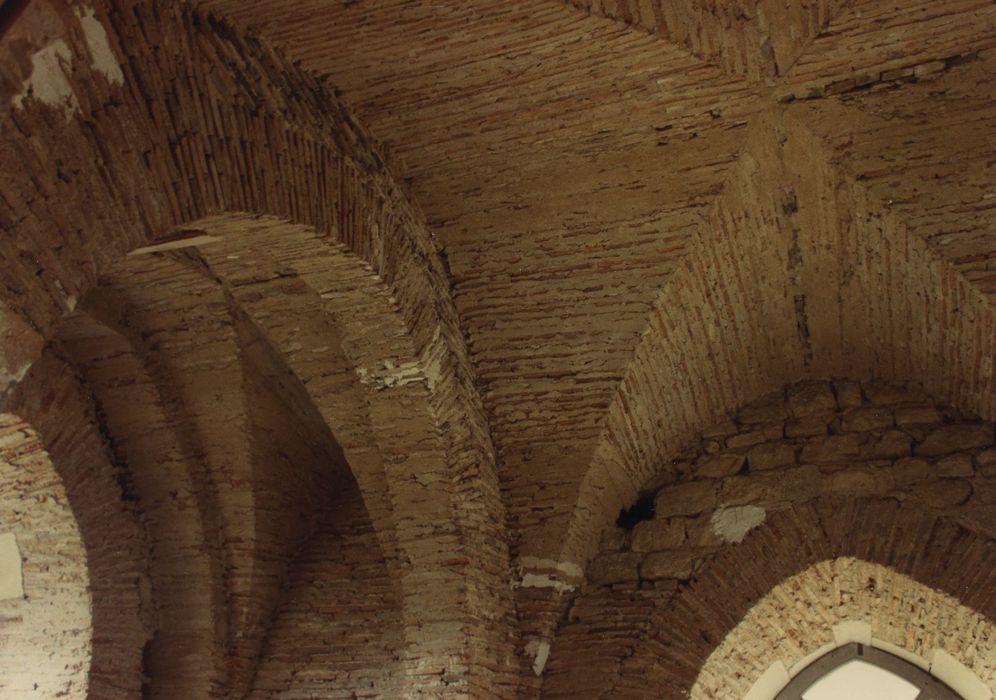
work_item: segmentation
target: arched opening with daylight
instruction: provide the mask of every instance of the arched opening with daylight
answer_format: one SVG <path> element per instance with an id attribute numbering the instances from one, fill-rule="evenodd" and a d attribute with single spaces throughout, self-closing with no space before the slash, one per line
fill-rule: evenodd
<path id="1" fill-rule="evenodd" d="M 951 688 L 918 666 L 898 656 L 882 650 L 852 642 L 822 656 L 803 669 L 775 696 L 775 700 L 834 700 L 840 698 L 855 700 L 965 700 Z"/>

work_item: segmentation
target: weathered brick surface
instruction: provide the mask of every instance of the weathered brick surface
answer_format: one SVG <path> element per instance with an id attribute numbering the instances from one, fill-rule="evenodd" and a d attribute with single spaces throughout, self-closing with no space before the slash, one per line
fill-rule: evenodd
<path id="1" fill-rule="evenodd" d="M 444 674 L 405 673 L 409 693 L 488 695 L 514 681 L 506 535 L 489 431 L 471 372 L 439 249 L 415 208 L 392 180 L 374 146 L 331 90 L 256 39 L 239 36 L 223 23 L 175 3 L 98 2 L 95 12 L 57 2 L 34 2 L 4 40 L 0 84 L 3 100 L 2 168 L 5 282 L 3 303 L 46 338 L 123 254 L 225 210 L 292 219 L 351 255 L 386 304 L 407 356 L 377 357 L 375 372 L 413 371 L 418 383 L 386 390 L 372 383 L 363 390 L 381 396 L 379 422 L 393 446 L 383 455 L 395 468 L 392 508 L 408 551 L 400 566 L 407 571 L 405 666 L 417 667 L 426 656 L 436 658 Z M 159 624 L 173 626 L 174 641 L 157 634 L 145 654 L 164 684 L 151 692 L 165 697 L 225 695 L 249 682 L 281 578 L 280 567 L 295 546 L 293 533 L 278 546 L 293 508 L 279 500 L 286 479 L 267 487 L 266 465 L 296 459 L 265 435 L 278 429 L 248 401 L 230 399 L 241 391 L 252 394 L 254 369 L 231 364 L 232 350 L 254 341 L 228 324 L 217 291 L 199 295 L 196 286 L 183 289 L 179 277 L 134 299 L 140 317 L 145 304 L 164 303 L 167 319 L 158 327 L 144 327 L 139 362 L 166 365 L 153 384 L 164 395 L 165 419 L 195 453 L 172 459 L 201 461 L 193 506 L 221 522 L 204 528 L 202 545 L 223 574 L 197 574 L 204 604 L 213 610 L 187 629 L 192 647 L 208 653 L 175 653 L 186 628 L 168 616 L 184 598 L 159 608 Z M 176 520 L 149 501 L 147 528 L 165 524 L 152 557 L 161 597 L 169 597 L 181 567 L 164 548 Z M 123 652 L 110 684 L 136 694 L 142 680 Z M 142 445 L 141 422 L 122 415 L 112 440 Z M 209 308 L 198 316 L 168 304 L 191 292 Z M 135 617 L 139 607 L 124 596 L 101 602 Z M 34 76 L 30 57 L 40 52 L 60 56 Z M 4 376 L 21 373 L 23 363 L 5 352 Z M 140 658 L 144 639 L 132 634 L 128 659 Z M 70 98 L 51 100 L 43 81 L 51 81 Z M 133 600 L 142 587 L 136 576 L 123 577 Z M 94 21 L 106 37 L 106 45 L 93 49 Z M 423 481 L 401 478 L 401 471 L 426 470 Z M 438 504 L 417 517 L 404 516 L 431 502 Z M 436 533 L 420 525 L 419 519 L 437 521 Z M 274 447 L 271 461 L 256 457 Z M 213 512 L 206 492 L 219 499 Z M 210 428 L 228 422 L 231 432 Z M 274 502 L 255 510 L 271 493 Z M 260 442 L 246 448 L 247 435 Z M 111 316 L 122 310 L 110 301 Z"/>
<path id="2" fill-rule="evenodd" d="M 985 2 L 603 0 L 433 3 L 197 0 L 34 0 L 0 40 L 0 402 L 38 432 L 77 519 L 93 600 L 90 668 L 69 695 L 114 698 L 244 696 L 259 673 L 259 696 L 307 694 L 518 697 L 537 693 L 554 630 L 561 621 L 595 620 L 575 649 L 583 692 L 613 696 L 642 690 L 606 670 L 621 665 L 639 682 L 672 640 L 635 634 L 733 543 L 748 538 L 762 519 L 823 497 L 900 501 L 991 538 L 996 517 L 992 425 L 996 406 L 992 180 L 996 8 Z M 337 502 L 321 487 L 349 468 L 364 506 L 334 526 L 320 516 Z M 629 533 L 603 532 L 640 491 L 657 496 L 657 517 Z M 372 580 L 370 606 L 353 604 L 354 577 Z M 328 574 L 343 582 L 345 597 L 328 596 L 315 581 Z M 352 641 L 323 656 L 315 650 L 337 635 Z M 575 596 L 600 542 L 588 573 L 601 587 Z"/>
<path id="3" fill-rule="evenodd" d="M 991 560 L 996 524 L 992 479 L 974 466 L 993 450 L 992 422 L 964 419 L 945 421 L 950 409 L 933 405 L 916 389 L 877 382 L 848 389 L 848 400 L 829 406 L 835 383 L 808 381 L 756 400 L 731 419 L 738 432 L 706 430 L 702 442 L 682 452 L 685 465 L 712 465 L 729 453 L 741 460 L 742 437 L 786 427 L 785 414 L 770 407 L 794 404 L 801 413 L 817 405 L 828 434 L 794 435 L 762 443 L 748 451 L 746 470 L 739 474 L 701 473 L 691 466 L 674 475 L 675 484 L 657 484 L 654 515 L 608 547 L 593 559 L 587 585 L 570 607 L 574 611 L 557 632 L 543 686 L 543 697 L 685 697 L 699 676 L 700 667 L 754 604 L 785 579 L 821 561 L 849 555 L 894 569 L 992 619 L 994 602 Z M 612 604 L 635 605 L 621 586 L 639 590 L 652 599 L 653 614 L 630 618 L 628 630 L 614 629 L 625 649 L 606 651 L 599 640 Z M 786 609 L 783 614 L 825 634 L 823 608 L 814 603 L 807 608 Z M 750 684 L 735 690 L 709 676 L 693 697 L 717 697 L 746 692 Z M 934 416 L 937 421 L 894 427 L 894 412 L 916 410 L 920 417 Z M 958 629 L 969 646 L 984 643 L 973 626 Z M 978 576 L 969 594 L 952 569 Z M 811 652 L 825 643 L 801 637 L 795 642 Z M 763 658 L 769 647 L 764 640 L 753 640 Z M 987 679 L 993 670 L 984 664 L 979 670 Z M 812 585 L 829 586 L 826 579 Z"/>
<path id="4" fill-rule="evenodd" d="M 65 485 L 33 429 L 17 416 L 5 413 L 0 415 L 0 518 L 4 532 L 14 534 L 20 552 L 24 597 L 0 600 L 0 652 L 0 693 L 11 700 L 64 697 L 86 698 L 91 657 L 93 653 L 91 598 L 83 541 L 68 502 Z"/>

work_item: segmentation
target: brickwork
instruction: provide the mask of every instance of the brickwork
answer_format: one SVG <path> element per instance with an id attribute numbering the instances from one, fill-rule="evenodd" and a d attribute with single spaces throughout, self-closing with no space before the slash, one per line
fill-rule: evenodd
<path id="1" fill-rule="evenodd" d="M 996 211 L 991 202 L 996 6 L 985 0 L 863 0 L 332 2 L 325 0 L 38 0 L 0 4 L 0 403 L 48 455 L 43 488 L 66 491 L 54 537 L 73 537 L 71 564 L 86 575 L 76 588 L 45 587 L 58 606 L 89 591 L 89 621 L 70 616 L 45 658 L 76 657 L 78 665 L 49 675 L 75 695 L 102 698 L 306 697 L 317 694 L 400 697 L 684 696 L 715 649 L 762 598 L 794 575 L 850 580 L 840 557 L 868 559 L 988 617 L 994 520 L 993 423 L 996 413 Z M 612 526 L 624 506 L 636 522 L 632 532 Z"/>
<path id="2" fill-rule="evenodd" d="M 922 663 L 930 663 L 936 649 L 942 649 L 969 669 L 977 682 L 990 689 L 996 685 L 996 627 L 991 619 L 958 603 L 956 599 L 885 567 L 845 557 L 820 563 L 782 582 L 755 605 L 706 660 L 689 695 L 693 698 L 745 697 L 756 681 L 772 665 L 781 662 L 789 671 L 812 660 L 812 656 L 841 643 L 843 630 L 838 626 L 858 622 L 870 637 L 861 639 L 894 653 L 898 650 L 915 656 Z"/>
<path id="3" fill-rule="evenodd" d="M 0 492 L 0 522 L 4 532 L 14 535 L 20 554 L 24 596 L 0 600 L 0 694 L 12 700 L 45 697 L 87 698 L 89 661 L 92 653 L 90 595 L 82 538 L 68 504 L 65 487 L 36 434 L 28 424 L 11 414 L 1 414 L 0 419 L 0 479 L 5 486 Z"/>
<path id="4" fill-rule="evenodd" d="M 60 2 L 37 2 L 26 11 L 3 42 L 2 113 L 13 127 L 3 131 L 3 221 L 14 237 L 6 237 L 2 254 L 7 272 L 3 304 L 37 333 L 49 337 L 61 317 L 80 303 L 97 278 L 121 256 L 208 215 L 230 210 L 274 214 L 306 224 L 357 256 L 381 282 L 408 339 L 410 360 L 433 375 L 433 389 L 419 398 L 428 408 L 406 433 L 440 433 L 436 478 L 450 502 L 440 525 L 451 533 L 439 546 L 405 560 L 421 579 L 415 589 L 452 591 L 435 606 L 419 606 L 418 621 L 412 621 L 408 664 L 432 655 L 452 674 L 410 674 L 412 693 L 423 683 L 436 695 L 441 683 L 453 692 L 488 694 L 496 678 L 510 674 L 506 538 L 489 433 L 472 379 L 438 247 L 401 190 L 395 186 L 370 141 L 333 92 L 258 41 L 236 35 L 224 23 L 176 4 L 99 2 L 94 9 Z M 245 677 L 261 632 L 241 636 L 233 683 Z M 212 688 L 224 688 L 229 673 L 207 655 L 195 662 L 216 669 L 206 675 Z M 248 593 L 249 579 L 242 579 L 246 589 L 232 599 L 250 620 L 262 614 Z M 403 403 L 415 387 L 399 389 L 391 400 Z M 442 570 L 435 561 L 444 550 L 452 565 Z M 425 544 L 424 532 L 416 529 L 407 537 Z M 211 437 L 216 457 L 225 448 Z M 181 437 L 190 427 L 174 426 Z M 121 610 L 136 607 L 119 600 Z M 62 231 L 78 232 L 68 241 Z M 326 177 L 301 177 L 305 171 Z M 20 363 L 7 374 L 21 373 Z"/>
<path id="5" fill-rule="evenodd" d="M 86 675 L 86 698 L 114 700 L 123 694 L 138 695 L 142 684 L 142 650 L 155 628 L 148 584 L 147 544 L 134 502 L 122 485 L 125 476 L 112 457 L 96 420 L 93 403 L 70 365 L 49 350 L 31 368 L 5 404 L 30 425 L 64 489 L 64 504 L 69 506 L 85 550 L 86 575 L 83 580 L 89 583 L 89 608 L 94 642 Z M 51 634 L 47 642 L 55 647 L 77 645 L 76 635 Z M 81 594 L 76 588 L 59 593 L 70 597 L 66 602 L 75 605 Z M 45 538 L 42 524 L 35 536 Z M 65 564 L 69 572 L 76 566 Z M 22 663 L 11 660 L 19 668 Z"/>
<path id="6" fill-rule="evenodd" d="M 994 424 L 966 418 L 954 409 L 936 405 L 920 391 L 882 382 L 801 382 L 745 405 L 736 415 L 704 431 L 701 442 L 681 454 L 644 489 L 654 500 L 654 514 L 628 531 L 614 526 L 605 533 L 600 552 L 588 568 L 588 586 L 572 603 L 554 642 L 543 685 L 543 697 L 647 697 L 685 697 L 706 658 L 756 602 L 778 584 L 818 562 L 846 555 L 884 565 L 951 596 L 991 620 L 994 616 L 992 555 L 996 518 L 993 490 Z"/>
<path id="7" fill-rule="evenodd" d="M 399 601 L 357 488 L 344 488 L 334 509 L 295 563 L 289 590 L 272 628 L 249 700 L 308 698 L 402 697 L 404 676 L 401 661 L 404 632 Z"/>

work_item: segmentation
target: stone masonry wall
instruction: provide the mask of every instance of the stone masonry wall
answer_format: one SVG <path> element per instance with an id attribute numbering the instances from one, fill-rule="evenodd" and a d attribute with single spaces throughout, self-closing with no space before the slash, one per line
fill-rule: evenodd
<path id="1" fill-rule="evenodd" d="M 739 599 L 738 586 L 761 596 L 780 579 L 757 573 L 751 561 L 714 563 L 717 556 L 746 551 L 738 545 L 757 527 L 770 534 L 768 548 L 752 554 L 762 570 L 794 573 L 792 561 L 803 567 L 819 550 L 832 559 L 836 550 L 821 543 L 829 536 L 819 512 L 798 510 L 832 499 L 843 514 L 852 503 L 881 503 L 870 515 L 854 506 L 850 526 L 860 530 L 853 547 L 872 546 L 868 559 L 907 556 L 913 535 L 895 524 L 928 519 L 925 532 L 943 522 L 982 541 L 991 541 L 996 530 L 996 453 L 993 423 L 976 420 L 934 403 L 915 388 L 878 383 L 810 381 L 795 384 L 743 407 L 738 413 L 705 431 L 700 442 L 673 460 L 643 490 L 644 517 L 629 529 L 617 526 L 605 533 L 600 551 L 587 570 L 589 583 L 574 604 L 553 645 L 543 688 L 543 697 L 646 697 L 664 687 L 646 682 L 667 648 L 689 663 L 681 666 L 690 677 L 671 678 L 672 690 L 690 687 L 698 667 L 688 659 L 698 658 L 686 641 L 667 641 L 671 633 L 719 642 L 725 634 L 723 607 L 738 609 L 740 602 L 716 600 L 702 592 L 725 578 L 729 583 L 727 594 Z M 785 546 L 800 553 L 783 556 L 769 548 Z M 989 567 L 966 560 L 961 575 L 977 566 Z M 788 517 L 797 529 L 779 525 Z"/>

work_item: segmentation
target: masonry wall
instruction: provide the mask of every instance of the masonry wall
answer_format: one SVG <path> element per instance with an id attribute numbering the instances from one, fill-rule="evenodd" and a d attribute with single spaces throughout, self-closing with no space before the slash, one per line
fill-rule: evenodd
<path id="1" fill-rule="evenodd" d="M 642 507 L 628 514 L 629 522 L 606 531 L 599 553 L 588 568 L 588 584 L 571 606 L 556 638 L 544 678 L 542 697 L 678 697 L 689 690 L 708 653 L 753 603 L 784 578 L 819 560 L 847 554 L 903 568 L 915 565 L 914 578 L 924 579 L 989 615 L 995 613 L 988 593 L 996 518 L 996 453 L 992 423 L 976 420 L 934 403 L 916 389 L 876 383 L 814 381 L 792 385 L 742 408 L 735 416 L 705 431 L 700 441 L 661 469 L 659 477 L 644 486 Z M 981 576 L 967 587 L 963 577 Z"/>
<path id="2" fill-rule="evenodd" d="M 356 484 L 337 495 L 335 506 L 308 545 L 300 553 L 294 565 L 286 597 L 278 611 L 261 658 L 249 700 L 284 700 L 314 698 L 401 697 L 403 632 L 399 599 Z"/>
<path id="3" fill-rule="evenodd" d="M 92 629 L 91 602 L 82 538 L 67 501 L 65 487 L 32 427 L 11 414 L 0 414 L 0 533 L 4 539 L 3 576 L 8 585 L 0 599 L 0 696 L 11 700 L 62 697 L 78 700 L 86 699 L 92 646 L 90 635 Z"/>

